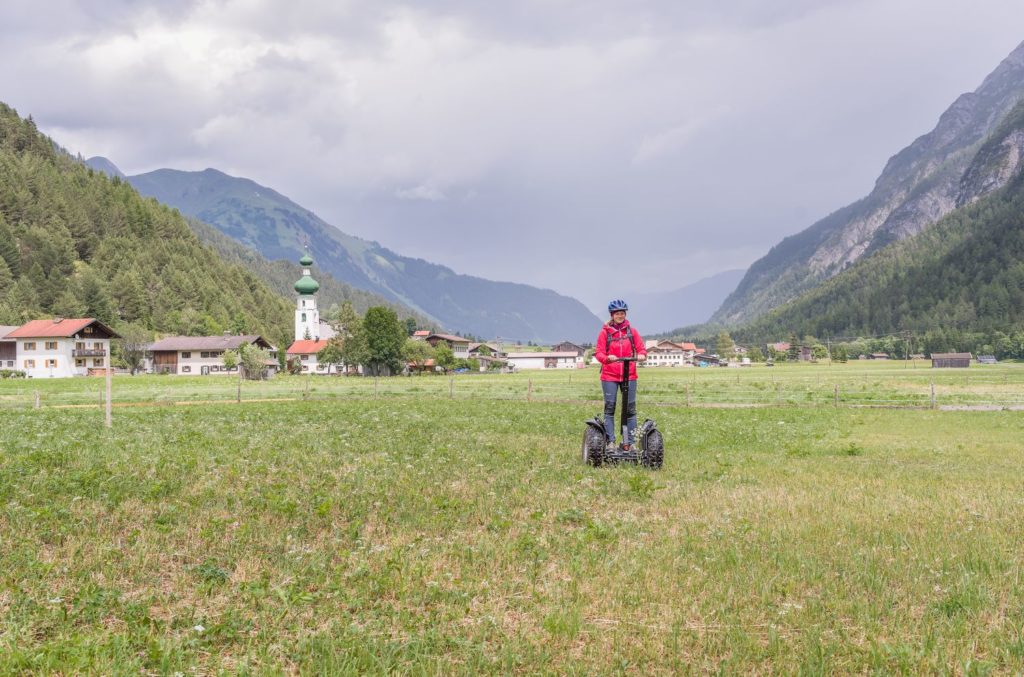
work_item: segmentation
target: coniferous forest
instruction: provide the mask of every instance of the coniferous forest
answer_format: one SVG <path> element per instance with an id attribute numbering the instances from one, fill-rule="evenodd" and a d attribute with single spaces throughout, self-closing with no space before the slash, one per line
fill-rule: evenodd
<path id="1" fill-rule="evenodd" d="M 130 185 L 85 167 L 38 131 L 31 119 L 21 119 L 14 109 L 0 103 L 0 324 L 20 324 L 30 319 L 49 316 L 97 318 L 118 328 L 132 326 L 158 332 L 185 334 L 214 334 L 226 331 L 261 334 L 277 345 L 287 346 L 292 333 L 292 305 L 242 266 L 225 263 L 214 251 L 200 243 L 184 218 L 176 211 L 139 195 Z"/>
<path id="2" fill-rule="evenodd" d="M 802 296 L 733 332 L 741 341 L 785 336 L 851 337 L 901 333 L 913 335 L 920 351 L 933 352 L 952 350 L 993 353 L 1002 358 L 1024 358 L 1024 176 L 1017 176 L 1000 191 L 959 209 L 920 234 L 884 248 Z"/>

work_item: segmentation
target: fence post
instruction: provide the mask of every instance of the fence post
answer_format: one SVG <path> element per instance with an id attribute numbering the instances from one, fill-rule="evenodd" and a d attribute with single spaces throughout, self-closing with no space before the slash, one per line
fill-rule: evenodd
<path id="1" fill-rule="evenodd" d="M 239 380 L 238 378 L 237 386 L 236 403 L 240 404 L 241 400 L 241 395 L 242 373 L 242 368 L 240 364 L 238 367 Z"/>
<path id="2" fill-rule="evenodd" d="M 777 384 L 776 385 L 776 399 L 777 405 L 781 406 L 782 397 L 781 396 L 781 383 Z"/>
<path id="3" fill-rule="evenodd" d="M 379 381 L 378 377 L 375 373 L 374 378 L 374 394 L 375 400 L 378 396 L 378 393 Z"/>
<path id="4" fill-rule="evenodd" d="M 931 408 L 934 409 L 936 408 L 935 386 L 933 381 L 931 384 Z"/>
<path id="5" fill-rule="evenodd" d="M 34 408 L 39 410 L 41 406 L 40 401 L 40 395 L 39 391 L 35 391 L 35 404 Z"/>
<path id="6" fill-rule="evenodd" d="M 690 385 L 686 383 L 685 390 L 685 395 L 686 407 L 690 407 L 691 405 L 690 389 Z"/>
<path id="7" fill-rule="evenodd" d="M 835 383 L 834 390 L 834 406 L 838 408 L 839 404 L 839 385 Z"/>
<path id="8" fill-rule="evenodd" d="M 532 401 L 532 379 L 528 379 L 528 384 L 527 401 L 530 402 Z"/>
<path id="9" fill-rule="evenodd" d="M 454 377 L 450 375 L 449 380 L 449 398 L 452 399 L 454 398 Z"/>

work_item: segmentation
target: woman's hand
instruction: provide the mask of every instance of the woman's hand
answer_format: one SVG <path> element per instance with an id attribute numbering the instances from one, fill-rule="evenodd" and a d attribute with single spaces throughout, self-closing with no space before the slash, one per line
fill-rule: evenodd
<path id="1" fill-rule="evenodd" d="M 617 362 L 619 358 L 617 356 L 613 355 L 609 355 L 607 358 L 607 362 L 610 363 Z"/>
<path id="2" fill-rule="evenodd" d="M 646 354 L 642 354 L 638 356 L 638 361 L 642 362 L 646 361 L 647 357 Z"/>

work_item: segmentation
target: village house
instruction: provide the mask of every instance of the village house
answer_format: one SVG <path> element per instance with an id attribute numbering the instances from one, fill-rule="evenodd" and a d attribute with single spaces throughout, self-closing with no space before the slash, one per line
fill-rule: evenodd
<path id="1" fill-rule="evenodd" d="M 469 344 L 468 354 L 470 359 L 476 359 L 480 365 L 480 371 L 486 371 L 490 368 L 492 364 L 506 364 L 506 353 L 499 349 L 498 344 L 492 343 L 479 343 L 475 342 Z"/>
<path id="2" fill-rule="evenodd" d="M 7 334 L 16 330 L 18 326 L 4 326 L 0 325 L 0 368 L 5 369 L 15 369 L 17 357 L 16 348 L 16 340 L 6 338 Z"/>
<path id="3" fill-rule="evenodd" d="M 7 333 L 4 342 L 15 341 L 15 368 L 34 378 L 55 378 L 90 375 L 98 371 L 103 372 L 109 367 L 110 340 L 121 337 L 101 322 L 93 318 L 57 319 L 33 320 Z M 5 348 L 5 356 L 10 348 Z"/>
<path id="4" fill-rule="evenodd" d="M 287 350 L 287 358 L 289 363 L 296 359 L 300 365 L 301 373 L 306 374 L 332 375 L 342 373 L 336 364 L 319 363 L 318 354 L 328 343 L 327 339 L 319 340 L 303 340 L 295 340 Z"/>
<path id="5" fill-rule="evenodd" d="M 446 334 L 432 333 L 424 338 L 431 346 L 436 348 L 441 341 L 445 341 L 457 359 L 467 359 L 470 357 L 469 353 L 470 341 L 462 337 Z"/>
<path id="6" fill-rule="evenodd" d="M 506 359 L 509 366 L 515 370 L 538 369 L 573 369 L 585 367 L 583 356 L 577 354 L 573 351 L 556 352 L 552 351 L 541 352 L 512 352 L 507 354 Z"/>
<path id="7" fill-rule="evenodd" d="M 576 352 L 578 356 L 583 356 L 587 352 L 585 348 L 569 341 L 564 341 L 551 347 L 551 352 Z"/>
<path id="8" fill-rule="evenodd" d="M 692 361 L 697 350 L 694 343 L 677 343 L 665 340 L 648 342 L 647 351 L 647 357 L 645 365 L 654 367 L 667 366 L 675 367 L 692 365 Z"/>
<path id="9" fill-rule="evenodd" d="M 276 348 L 259 335 L 222 335 L 220 336 L 201 336 L 197 337 L 179 336 L 164 338 L 150 345 L 149 350 L 152 356 L 152 373 L 164 373 L 178 375 L 217 375 L 238 374 L 238 367 L 227 368 L 224 363 L 224 353 L 229 350 L 238 353 L 241 346 L 250 346 L 267 350 L 271 358 L 266 361 L 266 368 L 271 374 L 277 371 Z"/>

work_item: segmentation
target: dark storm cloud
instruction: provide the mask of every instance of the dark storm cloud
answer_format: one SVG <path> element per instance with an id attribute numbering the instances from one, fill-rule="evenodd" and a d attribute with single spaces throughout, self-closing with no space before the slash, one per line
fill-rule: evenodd
<path id="1" fill-rule="evenodd" d="M 615 289 L 671 289 L 724 269 L 746 266 L 780 239 L 867 192 L 888 156 L 926 131 L 959 93 L 974 88 L 1019 41 L 1024 9 L 1017 1 L 845 0 L 772 3 L 761 0 L 620 3 L 609 0 L 494 3 L 442 0 L 427 3 L 234 0 L 184 2 L 57 2 L 42 16 L 36 3 L 16 1 L 0 5 L 0 96 L 75 152 L 107 155 L 129 174 L 167 166 L 189 170 L 211 166 L 270 185 L 352 234 L 375 239 L 397 251 L 447 264 L 462 272 L 549 286 L 596 304 Z"/>

